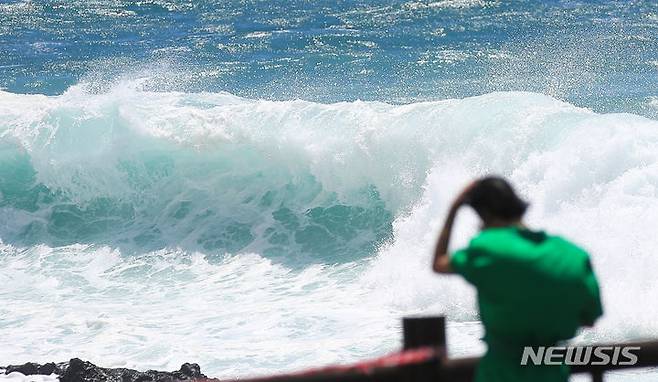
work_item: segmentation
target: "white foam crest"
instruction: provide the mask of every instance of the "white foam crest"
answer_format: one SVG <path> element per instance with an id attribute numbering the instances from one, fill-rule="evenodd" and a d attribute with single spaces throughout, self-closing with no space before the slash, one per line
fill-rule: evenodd
<path id="1" fill-rule="evenodd" d="M 586 248 L 590 253 L 601 285 L 605 314 L 594 329 L 585 330 L 578 340 L 595 341 L 657 337 L 658 325 L 653 318 L 658 314 L 658 307 L 646 302 L 658 299 L 658 283 L 653 273 L 658 267 L 658 257 L 654 255 L 656 244 L 655 228 L 658 222 L 658 122 L 624 113 L 613 115 L 590 115 L 575 121 L 553 118 L 543 130 L 532 124 L 532 134 L 543 143 L 522 161 L 510 167 L 494 166 L 499 172 L 509 177 L 519 190 L 532 204 L 527 219 L 529 226 L 546 229 L 551 233 L 563 235 Z M 369 271 L 367 280 L 382 288 L 391 288 L 383 295 L 388 303 L 413 309 L 443 313 L 458 320 L 469 320 L 477 316 L 473 295 L 459 278 L 431 276 L 429 267 L 439 228 L 451 200 L 468 179 L 490 171 L 491 167 L 464 166 L 469 152 L 463 157 L 437 163 L 428 177 L 423 196 L 409 214 L 397 218 L 394 227 L 395 242 L 382 250 L 377 260 Z M 477 228 L 477 218 L 468 210 L 458 217 L 453 249 L 463 246 Z M 514 145 L 503 139 L 491 139 L 479 152 L 483 154 L 497 153 L 514 157 Z"/>
<path id="2" fill-rule="evenodd" d="M 271 176 L 284 170 L 292 177 L 309 172 L 329 191 L 346 197 L 367 185 L 375 185 L 391 210 L 396 211 L 417 200 L 427 173 L 436 162 L 459 155 L 476 166 L 511 169 L 548 141 L 558 139 L 561 127 L 551 124 L 552 131 L 546 131 L 547 121 L 565 114 L 574 121 L 590 113 L 542 95 L 527 93 L 496 93 L 472 98 L 396 106 L 377 102 L 322 104 L 300 101 L 279 102 L 246 100 L 224 93 L 211 94 L 155 93 L 138 90 L 139 81 L 119 84 L 108 94 L 88 94 L 81 85 L 57 97 L 29 96 L 0 93 L 5 105 L 0 114 L 4 129 L 0 134 L 6 139 L 18 140 L 29 153 L 39 180 L 48 187 L 71 193 L 78 201 L 100 196 L 133 197 L 144 190 L 135 190 L 126 174 L 125 163 L 133 163 L 138 154 L 167 151 L 181 159 L 213 155 L 217 157 L 232 150 L 239 156 L 248 147 L 249 156 L 245 162 Z M 489 143 L 493 140 L 504 141 L 516 149 L 507 156 L 497 155 Z"/>
<path id="3" fill-rule="evenodd" d="M 451 319 L 462 321 L 477 321 L 473 290 L 458 277 L 439 277 L 431 271 L 431 255 L 442 221 L 452 197 L 459 191 L 458 186 L 466 184 L 470 176 L 468 170 L 454 163 L 431 172 L 425 187 L 424 198 L 415 206 L 410 214 L 399 217 L 394 224 L 395 241 L 381 250 L 377 259 L 364 277 L 364 282 L 381 292 L 382 303 L 396 307 L 405 314 L 420 313 L 446 314 Z M 467 223 L 473 223 L 474 218 L 471 213 L 455 227 L 455 242 L 459 245 L 465 245 L 468 232 Z"/>

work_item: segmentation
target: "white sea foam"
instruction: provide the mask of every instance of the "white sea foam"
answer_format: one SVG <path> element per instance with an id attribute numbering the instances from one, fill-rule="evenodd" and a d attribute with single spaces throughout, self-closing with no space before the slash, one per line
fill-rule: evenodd
<path id="1" fill-rule="evenodd" d="M 296 265 L 260 252 L 263 243 L 254 243 L 231 254 L 189 248 L 178 234 L 182 227 L 197 229 L 191 220 L 185 223 L 137 207 L 136 226 L 155 225 L 162 236 L 183 244 L 135 254 L 122 252 L 120 240 L 60 245 L 25 245 L 17 233 L 27 225 L 46 218 L 53 207 L 45 201 L 31 210 L 2 195 L 0 231 L 3 235 L 0 304 L 0 359 L 13 363 L 29 361 L 59 361 L 76 356 L 104 365 L 176 370 L 183 361 L 199 362 L 206 373 L 215 376 L 250 375 L 373 356 L 398 347 L 400 315 L 426 313 L 446 313 L 453 322 L 448 335 L 454 355 L 481 351 L 473 290 L 457 277 L 437 277 L 429 271 L 430 254 L 449 199 L 471 178 L 491 171 L 510 177 L 531 203 L 528 224 L 567 236 L 589 249 L 601 282 L 606 315 L 594 329 L 583 332 L 579 339 L 590 341 L 658 336 L 656 299 L 658 295 L 655 228 L 658 224 L 658 122 L 629 114 L 600 115 L 536 93 L 496 93 L 466 99 L 401 105 L 367 102 L 322 104 L 300 101 L 278 102 L 242 99 L 228 94 L 151 93 L 139 91 L 131 84 L 103 94 L 88 94 L 82 86 L 56 97 L 0 93 L 0 140 L 9 156 L 24 152 L 35 172 L 35 183 L 67 195 L 71 203 L 82 206 L 99 197 L 142 205 L 154 199 L 195 200 L 206 206 L 221 206 L 219 217 L 248 222 L 253 233 L 261 230 L 274 211 L 248 200 L 299 179 L 311 178 L 319 191 L 309 196 L 309 183 L 276 202 L 302 208 L 337 200 L 342 205 L 364 206 L 363 187 L 373 187 L 393 217 L 390 240 L 369 255 L 351 259 L 322 258 Z M 454 245 L 463 245 L 476 228 L 476 218 L 467 211 L 459 218 Z M 149 169 L 149 160 L 174 163 L 164 174 Z M 137 184 L 129 171 L 135 171 L 143 182 Z"/>
<path id="2" fill-rule="evenodd" d="M 13 372 L 6 375 L 4 374 L 0 374 L 0 381 L 13 382 L 55 382 L 59 381 L 57 374 L 47 375 L 35 375 L 27 376 L 17 372 Z"/>

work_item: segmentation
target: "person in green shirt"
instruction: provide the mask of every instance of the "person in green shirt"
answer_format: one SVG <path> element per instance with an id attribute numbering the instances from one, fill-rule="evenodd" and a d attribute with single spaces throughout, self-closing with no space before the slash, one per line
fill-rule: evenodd
<path id="1" fill-rule="evenodd" d="M 480 361 L 475 376 L 475 382 L 567 382 L 569 375 L 568 365 L 520 365 L 524 346 L 550 346 L 573 337 L 581 326 L 591 326 L 602 313 L 599 288 L 587 252 L 563 238 L 527 228 L 521 221 L 528 204 L 518 197 L 509 183 L 501 177 L 489 176 L 477 180 L 464 189 L 451 205 L 434 253 L 433 270 L 439 273 L 458 273 L 476 288 L 480 318 L 485 330 L 484 340 L 487 345 L 487 351 Z M 467 247 L 449 255 L 448 249 L 453 223 L 460 206 L 471 206 L 482 220 L 482 230 L 472 239 Z"/>

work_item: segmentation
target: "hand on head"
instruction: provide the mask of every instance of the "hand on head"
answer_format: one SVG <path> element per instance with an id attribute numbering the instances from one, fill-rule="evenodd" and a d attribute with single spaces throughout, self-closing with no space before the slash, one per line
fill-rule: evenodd
<path id="1" fill-rule="evenodd" d="M 461 191 L 453 202 L 453 208 L 457 208 L 468 203 L 471 191 L 473 190 L 478 183 L 478 180 L 475 180 L 471 182 Z"/>

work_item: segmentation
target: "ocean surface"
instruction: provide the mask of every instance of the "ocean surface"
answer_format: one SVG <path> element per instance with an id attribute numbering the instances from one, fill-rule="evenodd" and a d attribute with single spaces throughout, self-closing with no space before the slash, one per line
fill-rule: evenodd
<path id="1" fill-rule="evenodd" d="M 527 224 L 573 239 L 590 252 L 601 283 L 606 314 L 594 328 L 579 333 L 578 342 L 658 338 L 658 59 L 658 4 L 654 1 L 262 1 L 63 1 L 0 1 L 0 347 L 0 364 L 83 358 L 107 367 L 176 369 L 184 362 L 197 362 L 210 377 L 243 377 L 365 359 L 400 348 L 400 317 L 416 314 L 447 314 L 451 356 L 472 355 L 483 352 L 474 292 L 460 277 L 436 277 L 429 270 L 431 251 L 448 204 L 469 179 L 489 172 L 508 176 L 531 203 Z M 453 247 L 465 245 L 478 226 L 474 214 L 465 210 L 459 217 Z M 615 374 L 610 380 L 655 380 L 655 373 Z"/>

